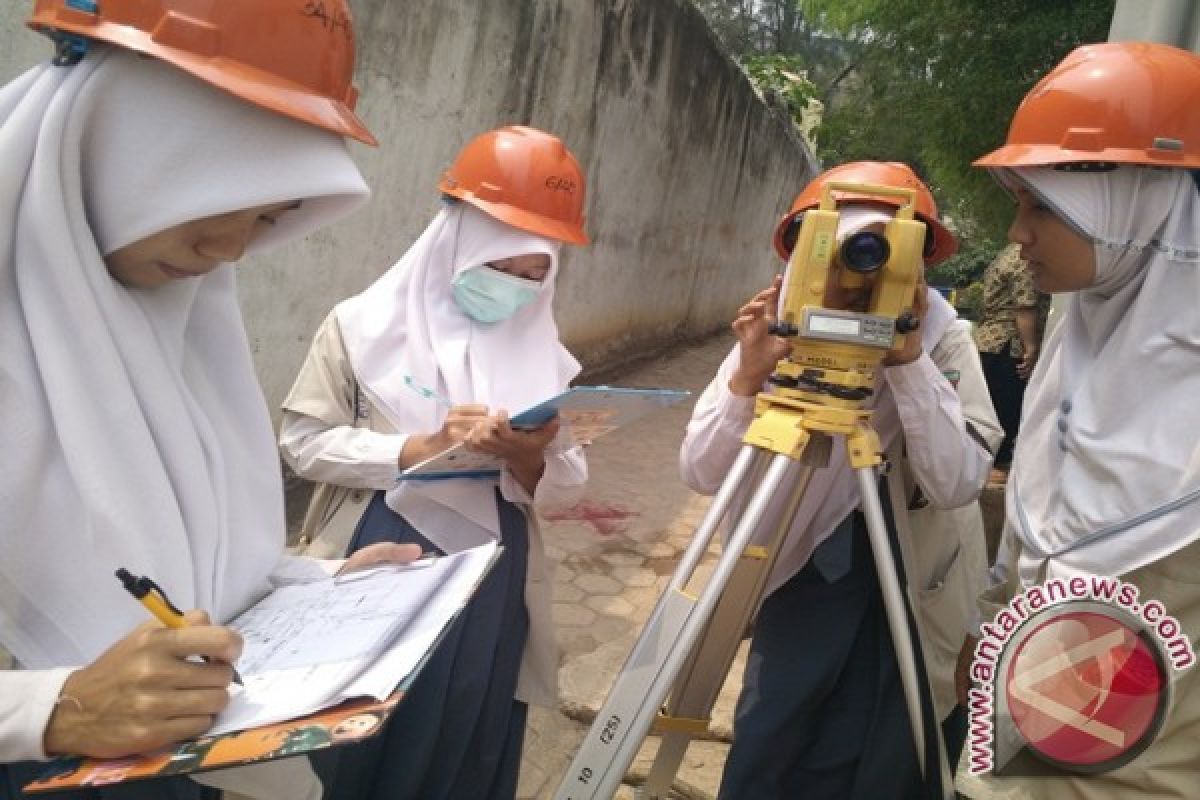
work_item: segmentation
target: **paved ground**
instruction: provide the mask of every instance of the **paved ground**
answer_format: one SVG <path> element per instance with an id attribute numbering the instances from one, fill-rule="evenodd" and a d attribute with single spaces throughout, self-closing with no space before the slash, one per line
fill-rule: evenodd
<path id="1" fill-rule="evenodd" d="M 677 562 L 710 502 L 686 488 L 678 476 L 678 450 L 693 402 L 654 415 L 600 439 L 587 451 L 591 476 L 585 502 L 571 512 L 544 521 L 544 533 L 550 556 L 557 562 L 555 619 L 563 655 L 558 709 L 532 709 L 519 789 L 521 800 L 553 797 L 560 781 Z M 715 797 L 728 744 L 746 648 L 744 643 L 713 714 L 712 739 L 693 743 L 679 773 L 675 789 L 680 798 Z M 719 336 L 699 345 L 679 349 L 609 380 L 615 385 L 690 389 L 695 396 L 704 388 L 734 340 L 729 336 Z M 631 772 L 631 784 L 645 774 L 658 742 L 653 736 L 647 740 Z M 999 491 L 986 493 L 984 510 L 993 521 L 999 511 Z M 633 798 L 632 789 L 623 786 L 617 798 Z M 716 556 L 711 549 L 705 562 L 709 567 Z"/>
<path id="2" fill-rule="evenodd" d="M 692 493 L 678 477 L 678 451 L 692 402 L 658 413 L 603 437 L 588 449 L 590 479 L 586 500 L 570 513 L 544 521 L 544 537 L 551 557 L 557 562 L 555 615 L 563 657 L 560 675 L 560 707 L 556 710 L 533 709 L 527 735 L 519 798 L 552 798 L 560 780 L 669 577 L 707 507 L 709 499 Z M 733 341 L 722 336 L 642 365 L 610 381 L 621 386 L 690 389 L 697 395 L 705 386 Z M 698 790 L 693 797 L 714 796 L 728 743 L 706 741 L 693 745 L 680 772 L 681 782 Z M 729 681 L 717 709 L 715 728 L 728 733 L 737 686 Z M 643 750 L 643 757 L 657 745 L 652 736 Z M 731 673 L 740 676 L 740 664 Z M 633 795 L 624 789 L 618 797 Z"/>
<path id="3" fill-rule="evenodd" d="M 587 451 L 591 476 L 585 501 L 569 513 L 542 520 L 550 558 L 557 562 L 554 612 L 562 653 L 559 706 L 555 709 L 531 709 L 518 794 L 520 800 L 551 798 L 592 721 L 710 502 L 686 488 L 678 476 L 678 450 L 693 403 L 689 401 L 602 437 Z M 674 796 L 691 800 L 715 797 L 729 741 L 746 648 L 744 642 L 715 708 L 708 738 L 692 743 L 677 777 Z M 683 347 L 605 379 L 615 386 L 691 389 L 694 398 L 702 390 L 733 343 L 732 336 L 720 335 L 694 346 Z M 645 775 L 657 747 L 657 738 L 650 736 L 635 761 L 626 782 L 634 785 Z M 988 491 L 982 499 L 992 545 L 1002 507 L 1002 491 Z M 297 528 L 307 500 L 304 482 L 295 481 L 288 494 L 293 528 Z M 697 573 L 703 581 L 717 554 L 711 550 Z M 634 790 L 624 785 L 616 798 L 632 800 Z"/>

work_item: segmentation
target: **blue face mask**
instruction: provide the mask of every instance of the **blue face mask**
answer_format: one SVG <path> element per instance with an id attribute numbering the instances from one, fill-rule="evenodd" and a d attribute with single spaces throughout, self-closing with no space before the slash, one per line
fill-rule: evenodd
<path id="1" fill-rule="evenodd" d="M 490 324 L 509 319 L 521 308 L 534 300 L 541 289 L 541 282 L 517 277 L 486 266 L 467 268 L 452 280 L 453 296 L 460 309 L 471 318 L 481 323 Z"/>

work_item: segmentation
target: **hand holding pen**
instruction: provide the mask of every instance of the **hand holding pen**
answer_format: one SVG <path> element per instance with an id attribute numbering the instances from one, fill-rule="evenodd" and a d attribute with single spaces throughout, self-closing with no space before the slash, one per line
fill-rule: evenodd
<path id="1" fill-rule="evenodd" d="M 438 431 L 426 434 L 415 434 L 408 436 L 398 459 L 398 468 L 404 469 L 439 453 L 465 440 L 478 424 L 488 420 L 488 406 L 480 404 L 469 404 L 455 405 L 452 401 L 433 390 L 418 383 L 412 377 L 405 375 L 405 384 L 417 395 L 446 409 L 446 415 Z"/>
<path id="2" fill-rule="evenodd" d="M 493 454 L 522 469 L 522 465 L 527 465 L 530 471 L 540 475 L 543 450 L 557 435 L 559 424 L 555 416 L 532 425 L 518 426 L 511 425 L 507 412 L 499 409 L 493 413 L 485 404 L 467 404 L 455 405 L 450 399 L 419 383 L 411 375 L 404 375 L 404 382 L 414 393 L 445 408 L 447 413 L 438 432 L 430 434 L 408 436 L 398 462 L 400 470 L 409 467 L 461 443 L 473 451 Z"/>
<path id="3" fill-rule="evenodd" d="M 43 736 L 44 747 L 48 755 L 74 754 L 100 758 L 114 758 L 147 752 L 163 746 L 199 736 L 212 727 L 216 715 L 229 704 L 229 686 L 234 675 L 230 665 L 241 654 L 242 638 L 230 628 L 213 625 L 204 612 L 193 611 L 183 614 L 184 627 L 169 628 L 154 620 L 139 626 L 90 663 L 68 675 Z M 194 656 L 209 658 L 209 664 L 192 660 Z"/>
<path id="4" fill-rule="evenodd" d="M 188 627 L 184 612 L 174 606 L 163 589 L 148 577 L 135 577 L 127 569 L 119 568 L 115 573 L 125 589 L 147 609 L 151 614 L 168 628 L 177 629 Z M 234 667 L 232 677 L 233 682 L 242 685 L 242 680 Z M 205 662 L 212 662 L 208 657 L 199 656 Z"/>

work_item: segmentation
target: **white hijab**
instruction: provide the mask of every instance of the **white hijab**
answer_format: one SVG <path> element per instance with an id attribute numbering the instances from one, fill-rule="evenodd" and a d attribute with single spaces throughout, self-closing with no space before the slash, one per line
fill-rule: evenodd
<path id="1" fill-rule="evenodd" d="M 1007 499 L 1008 521 L 1023 544 L 1019 572 L 1025 585 L 1041 579 L 1080 572 L 1120 575 L 1167 556 L 1200 536 L 1196 501 L 1200 499 L 1200 451 L 1195 407 L 1200 393 L 1200 197 L 1187 170 L 1123 166 L 1112 172 L 1086 173 L 1030 168 L 1001 171 L 1000 180 L 1023 184 L 1094 245 L 1097 269 L 1094 285 L 1071 296 L 1061 324 L 1048 340 L 1028 390 Z"/>
<path id="2" fill-rule="evenodd" d="M 449 411 L 444 404 L 420 396 L 406 382 L 406 377 L 457 405 L 476 403 L 515 414 L 564 390 L 581 367 L 560 342 L 552 307 L 560 243 L 509 226 L 463 202 L 442 209 L 404 256 L 370 288 L 338 305 L 335 313 L 352 368 L 363 391 L 398 431 L 411 434 L 437 432 Z M 419 484 L 404 483 L 388 493 L 388 504 L 443 550 L 450 552 L 497 538 L 499 526 L 494 496 L 495 480 L 457 479 Z M 466 269 L 522 254 L 546 254 L 552 261 L 537 298 L 508 319 L 488 326 L 471 320 L 456 304 L 450 282 Z"/>
<path id="3" fill-rule="evenodd" d="M 284 530 L 280 473 L 267 409 L 257 384 L 229 266 L 154 290 L 123 289 L 106 271 L 103 254 L 185 220 L 301 198 L 304 204 L 251 244 L 254 249 L 301 235 L 364 202 L 367 190 L 340 137 L 249 105 L 158 61 L 98 45 L 75 67 L 38 66 L 0 90 L 0 442 L 4 454 L 0 480 L 0 643 L 28 668 L 85 664 L 148 616 L 113 577 L 118 566 L 157 580 L 180 607 L 205 609 L 225 621 L 267 589 L 267 575 L 283 552 Z"/>

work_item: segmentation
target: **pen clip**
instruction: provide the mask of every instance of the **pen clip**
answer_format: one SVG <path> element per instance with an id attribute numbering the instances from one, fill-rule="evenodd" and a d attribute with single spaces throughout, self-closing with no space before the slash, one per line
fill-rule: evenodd
<path id="1" fill-rule="evenodd" d="M 148 577 L 143 576 L 137 579 L 138 587 L 145 592 L 154 591 L 160 599 L 175 615 L 183 616 L 184 612 L 177 608 L 169 599 L 164 590 Z"/>

